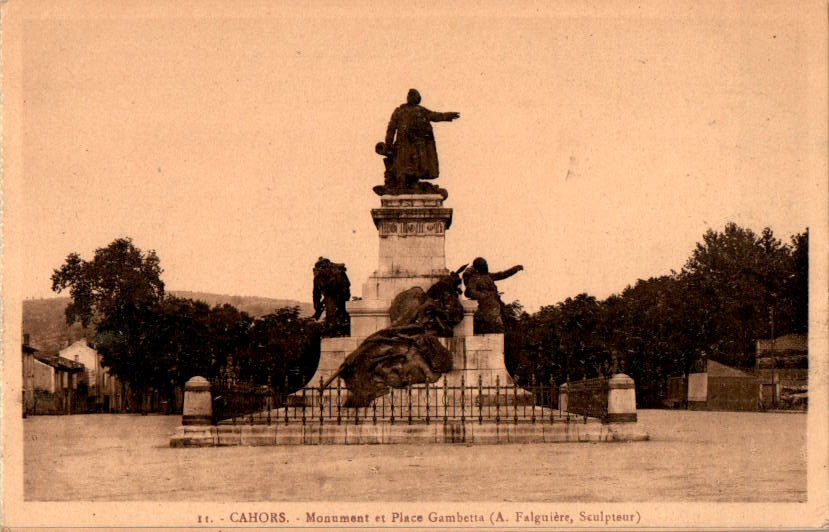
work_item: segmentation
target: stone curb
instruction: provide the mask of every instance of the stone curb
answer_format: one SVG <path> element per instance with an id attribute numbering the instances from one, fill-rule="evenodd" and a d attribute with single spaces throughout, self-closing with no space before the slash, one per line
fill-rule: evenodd
<path id="1" fill-rule="evenodd" d="M 170 447 L 328 445 L 433 444 L 451 443 L 484 444 L 595 442 L 622 442 L 645 441 L 650 438 L 645 431 L 630 423 L 557 423 L 551 425 L 547 423 L 527 424 L 450 422 L 430 424 L 392 424 L 387 423 L 350 425 L 321 424 L 317 423 L 278 425 L 247 425 L 225 426 L 191 425 L 178 427 L 170 442 Z"/>

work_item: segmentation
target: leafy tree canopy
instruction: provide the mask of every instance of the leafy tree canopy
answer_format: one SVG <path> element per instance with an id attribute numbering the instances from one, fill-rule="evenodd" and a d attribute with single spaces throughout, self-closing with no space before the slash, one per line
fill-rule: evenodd
<path id="1" fill-rule="evenodd" d="M 52 290 L 58 293 L 69 288 L 71 300 L 65 311 L 68 325 L 80 321 L 85 328 L 95 319 L 116 320 L 123 318 L 135 309 L 150 306 L 161 300 L 164 295 L 164 284 L 160 278 L 162 271 L 159 259 L 154 250 L 144 253 L 134 245 L 130 238 L 121 238 L 114 241 L 106 247 L 97 249 L 91 261 L 82 260 L 77 253 L 71 253 L 61 267 L 52 274 Z"/>
<path id="2" fill-rule="evenodd" d="M 693 250 L 681 271 L 637 282 L 601 302 L 585 293 L 553 305 L 544 306 L 536 313 L 513 312 L 506 321 L 507 329 L 505 340 L 507 367 L 519 383 L 552 376 L 559 384 L 569 378 L 593 377 L 617 369 L 630 374 L 637 383 L 637 393 L 643 404 L 656 403 L 662 393 L 666 377 L 690 372 L 703 360 L 710 357 L 731 366 L 753 367 L 756 340 L 771 337 L 770 313 L 774 314 L 774 335 L 806 331 L 808 312 L 808 230 L 792 237 L 790 244 L 782 243 L 768 227 L 759 234 L 730 222 L 722 231 L 708 230 Z"/>

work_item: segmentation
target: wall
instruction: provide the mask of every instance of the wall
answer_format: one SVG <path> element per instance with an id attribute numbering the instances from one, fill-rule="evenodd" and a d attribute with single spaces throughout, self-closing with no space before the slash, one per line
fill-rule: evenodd
<path id="1" fill-rule="evenodd" d="M 713 377 L 708 378 L 708 391 L 707 410 L 744 411 L 757 411 L 759 400 L 759 381 L 752 377 Z"/>
<path id="2" fill-rule="evenodd" d="M 62 415 L 67 413 L 67 408 L 66 401 L 68 400 L 70 404 L 72 414 L 82 413 L 85 409 L 84 397 L 78 395 L 76 391 L 70 389 L 67 395 L 63 389 L 56 393 L 52 393 L 42 390 L 36 390 L 31 397 L 27 397 L 28 408 L 27 415 Z"/>
<path id="3" fill-rule="evenodd" d="M 707 373 L 693 373 L 688 376 L 688 399 L 689 403 L 694 402 L 705 402 L 708 397 L 708 391 L 707 387 L 708 383 L 708 377 Z"/>
<path id="4" fill-rule="evenodd" d="M 28 395 L 34 392 L 34 358 L 33 354 L 23 354 L 22 367 L 22 379 L 23 389 Z"/>
<path id="5" fill-rule="evenodd" d="M 32 365 L 33 369 L 32 373 L 33 377 L 33 387 L 35 391 L 46 391 L 54 394 L 56 387 L 54 368 L 35 359 L 33 359 Z"/>
<path id="6" fill-rule="evenodd" d="M 784 386 L 804 386 L 808 385 L 808 369 L 787 368 L 775 369 L 777 370 L 767 369 L 761 369 L 756 372 L 761 382 L 768 383 L 772 383 L 772 374 L 776 372 L 775 382 L 779 383 Z"/>
<path id="7" fill-rule="evenodd" d="M 667 389 L 665 402 L 667 407 L 676 408 L 685 405 L 688 395 L 688 385 L 685 377 L 669 377 L 667 381 Z"/>

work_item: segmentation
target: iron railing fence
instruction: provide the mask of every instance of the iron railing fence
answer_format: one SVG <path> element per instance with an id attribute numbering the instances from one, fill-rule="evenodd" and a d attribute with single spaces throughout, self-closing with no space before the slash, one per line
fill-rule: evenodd
<path id="1" fill-rule="evenodd" d="M 270 418 L 261 417 L 270 413 L 279 399 L 275 394 L 271 386 L 245 383 L 229 383 L 221 381 L 213 381 L 211 385 L 213 420 L 214 424 L 220 421 L 229 420 L 233 423 L 246 421 L 252 423 L 265 421 L 270 424 Z"/>
<path id="2" fill-rule="evenodd" d="M 606 422 L 608 415 L 608 394 L 609 390 L 608 379 L 601 375 L 600 377 L 591 379 L 584 378 L 580 381 L 568 381 L 566 389 L 567 391 L 567 408 L 568 414 L 575 414 L 583 416 L 585 423 L 588 417 L 597 418 Z"/>
<path id="3" fill-rule="evenodd" d="M 365 407 L 345 407 L 347 391 L 342 381 L 338 379 L 327 388 L 307 386 L 298 392 L 283 396 L 266 387 L 235 385 L 214 389 L 214 421 L 223 423 L 282 424 L 373 424 L 380 423 L 399 424 L 464 422 L 527 423 L 552 423 L 569 419 L 569 415 L 556 410 L 558 402 L 558 389 L 553 382 L 522 386 L 512 383 L 502 383 L 498 376 L 493 383 L 484 384 L 481 377 L 470 385 L 463 379 L 457 384 L 450 385 L 445 377 L 436 383 L 412 385 L 404 388 L 391 388 L 389 393 L 379 397 Z"/>

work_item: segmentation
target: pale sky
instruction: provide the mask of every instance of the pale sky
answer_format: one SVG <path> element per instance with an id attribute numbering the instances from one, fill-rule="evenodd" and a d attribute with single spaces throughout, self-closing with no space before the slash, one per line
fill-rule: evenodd
<path id="1" fill-rule="evenodd" d="M 347 265 L 355 297 L 377 264 L 378 238 L 368 210 L 380 204 L 371 187 L 382 183 L 383 163 L 372 147 L 383 138 L 389 117 L 411 86 L 420 90 L 424 106 L 436 111 L 459 111 L 459 121 L 435 124 L 441 175 L 436 183 L 447 189 L 455 217 L 446 237 L 447 265 L 451 270 L 481 255 L 497 270 L 521 263 L 526 270 L 500 284 L 504 301 L 520 300 L 530 311 L 585 291 L 602 299 L 643 278 L 678 271 L 706 230 L 733 221 L 758 231 L 769 225 L 784 242 L 810 224 L 809 196 L 826 177 L 813 174 L 807 155 L 815 150 L 809 119 L 814 113 L 807 44 L 796 10 L 748 3 L 745 11 L 690 1 L 684 11 L 664 13 L 655 8 L 617 8 L 617 16 L 559 5 L 524 4 L 503 17 L 488 9 L 418 11 L 380 7 L 344 11 L 251 4 L 230 19 L 149 3 L 119 11 L 46 14 L 22 23 L 22 176 L 23 297 L 51 297 L 50 275 L 73 250 L 87 257 L 119 236 L 131 236 L 140 248 L 158 251 L 168 289 L 311 300 L 312 265 L 320 254 Z"/>

